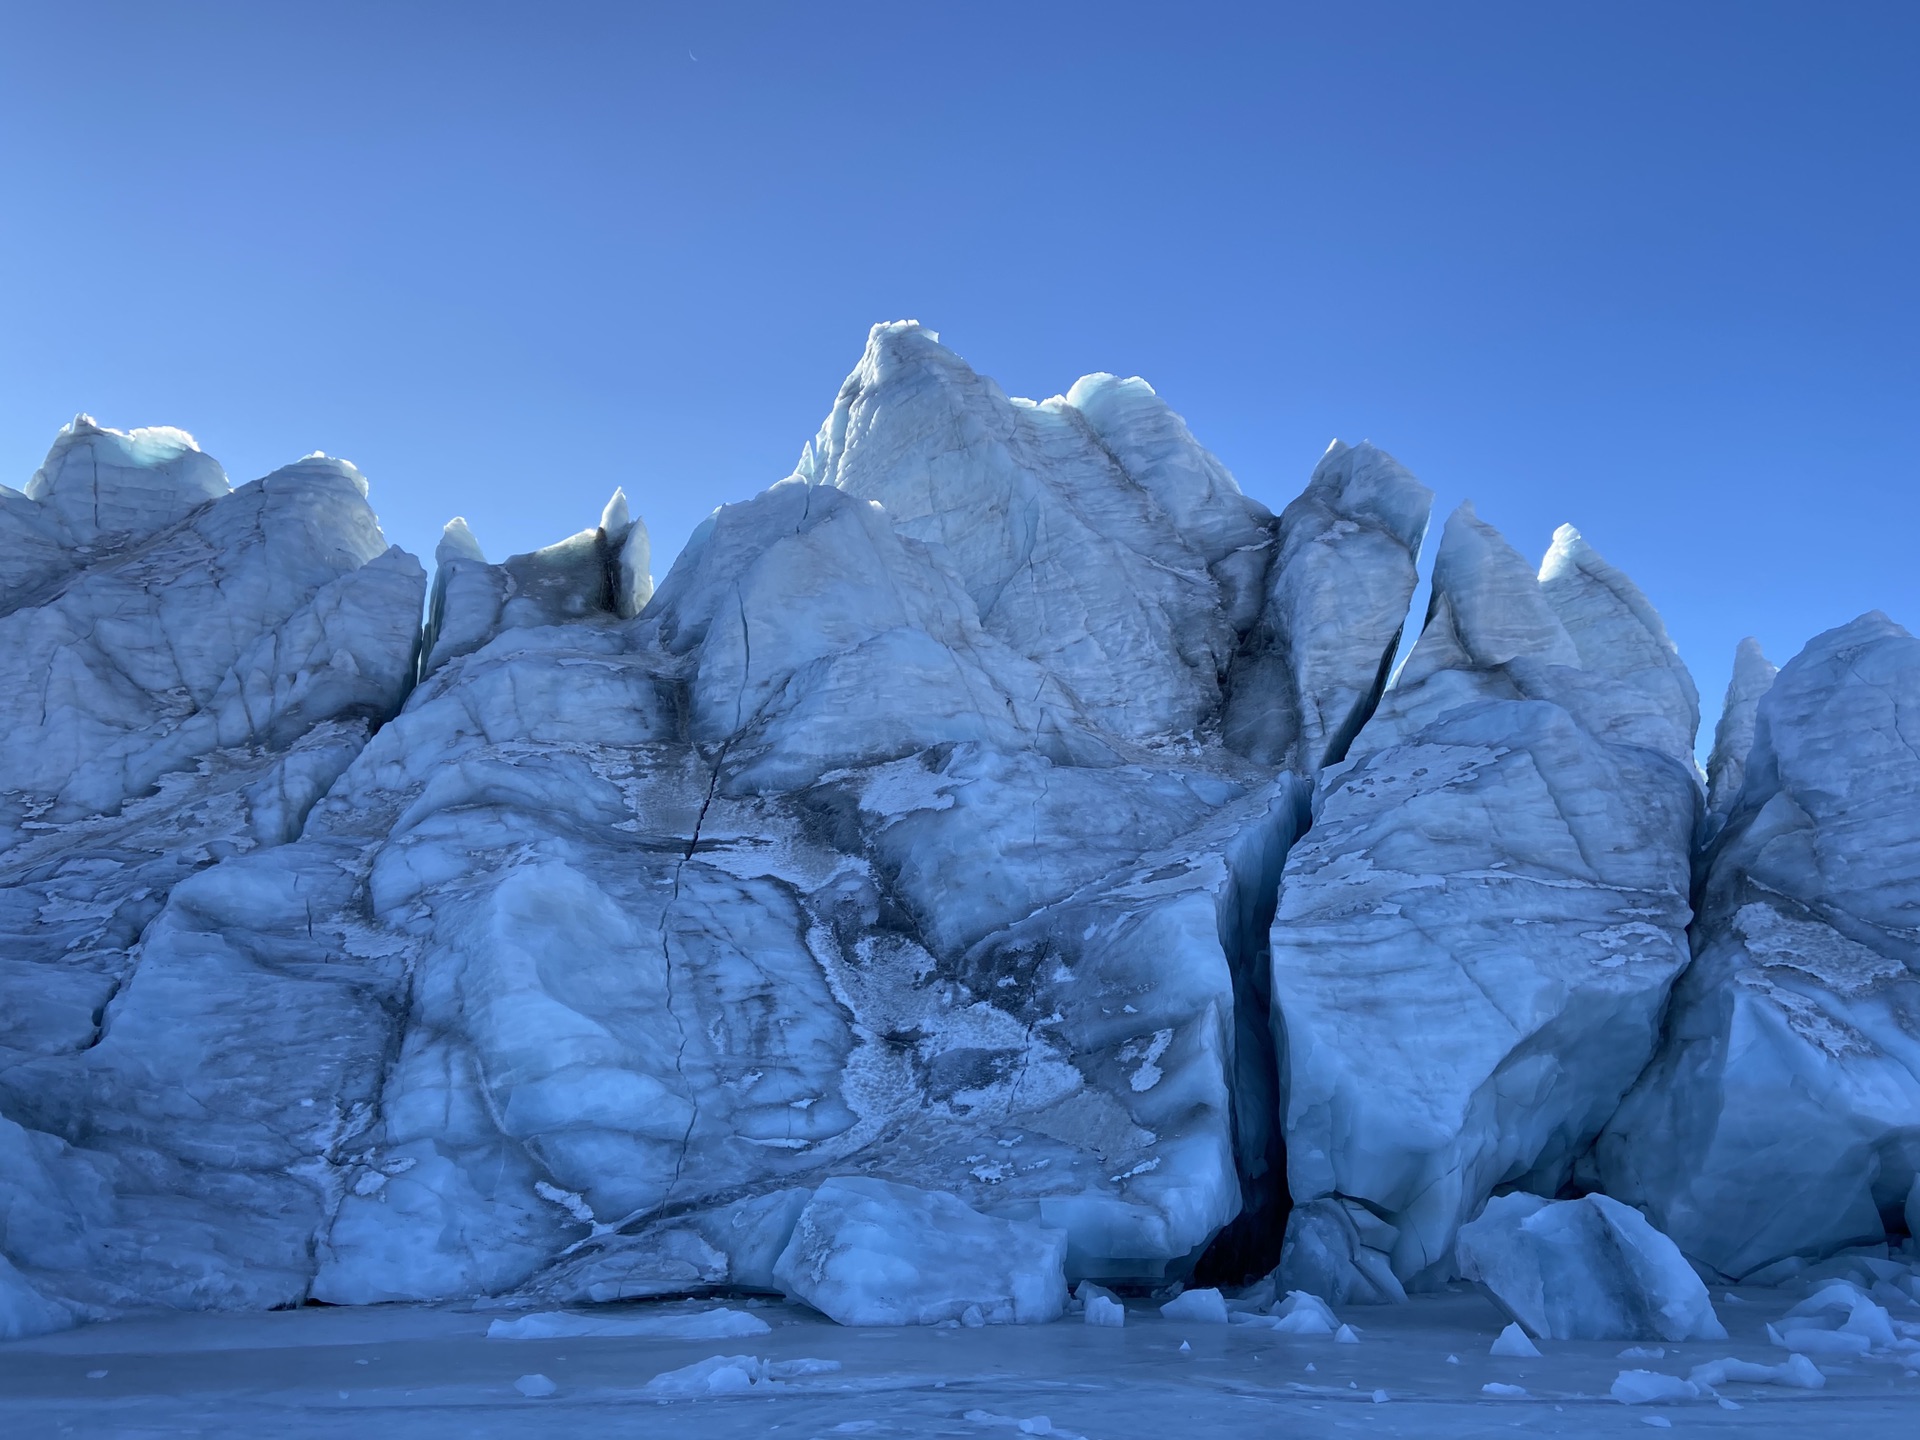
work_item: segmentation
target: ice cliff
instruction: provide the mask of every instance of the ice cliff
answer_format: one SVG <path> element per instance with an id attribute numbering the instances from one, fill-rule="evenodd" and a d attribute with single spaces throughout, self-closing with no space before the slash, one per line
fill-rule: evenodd
<path id="1" fill-rule="evenodd" d="M 1336 443 L 1278 517 L 1249 497 L 1144 381 L 1094 374 L 1044 403 L 1009 398 L 917 324 L 880 325 L 792 477 L 711 515 L 655 588 L 646 530 L 617 490 L 596 525 L 495 564 L 462 520 L 449 522 L 432 577 L 382 538 L 357 471 L 317 455 L 237 489 L 184 432 L 69 426 L 24 492 L 0 491 L 0 944 L 0 1331 L 38 1329 L 138 1305 L 255 1306 L 501 1295 L 560 1301 L 781 1288 L 839 1314 L 1046 1318 L 1076 1280 L 1244 1279 L 1286 1253 L 1322 1290 L 1378 1300 L 1459 1272 L 1454 1238 L 1496 1192 L 1607 1193 L 1640 1207 L 1694 1259 L 1734 1274 L 1899 1230 L 1920 1122 L 1908 1013 L 1915 915 L 1914 641 L 1876 616 L 1822 639 L 1779 675 L 1744 651 L 1706 784 L 1692 759 L 1697 697 L 1657 615 L 1635 586 L 1565 527 L 1537 573 L 1468 509 L 1446 524 L 1426 624 L 1390 687 L 1432 496 L 1382 451 Z M 923 1294 L 872 1289 L 879 1264 L 921 1274 Z M 1770 1204 L 1785 1172 L 1813 1188 L 1802 1207 Z"/>
<path id="2" fill-rule="evenodd" d="M 1716 754 L 1718 776 L 1738 775 L 1721 830 L 1705 852 L 1692 964 L 1677 987 L 1661 1052 L 1610 1124 L 1601 1144 L 1602 1177 L 1610 1192 L 1643 1208 L 1691 1255 L 1736 1278 L 1781 1261 L 1820 1255 L 1907 1229 L 1920 1189 L 1920 807 L 1920 641 L 1874 612 L 1817 637 L 1774 677 L 1756 649 L 1742 652 Z"/>
<path id="3" fill-rule="evenodd" d="M 1450 1265 L 1455 1233 L 1498 1185 L 1556 1194 L 1654 1050 L 1667 989 L 1685 964 L 1690 848 L 1700 796 L 1690 757 L 1697 704 L 1692 684 L 1657 619 L 1632 584 L 1564 526 L 1538 574 L 1466 507 L 1449 519 L 1437 554 L 1427 623 L 1387 695 L 1344 762 L 1322 775 L 1312 830 L 1288 857 L 1272 934 L 1273 1019 L 1282 1044 L 1289 1182 L 1296 1202 L 1330 1195 L 1357 1202 L 1391 1230 L 1383 1247 L 1403 1284 Z"/>

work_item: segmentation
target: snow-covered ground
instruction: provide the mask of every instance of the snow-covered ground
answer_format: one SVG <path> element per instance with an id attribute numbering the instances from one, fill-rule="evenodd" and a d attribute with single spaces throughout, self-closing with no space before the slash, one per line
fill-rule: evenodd
<path id="1" fill-rule="evenodd" d="M 1043 1326 L 845 1328 L 784 1302 L 734 1301 L 727 1307 L 765 1321 L 766 1333 L 702 1339 L 615 1336 L 514 1340 L 486 1337 L 501 1312 L 418 1306 L 311 1308 L 262 1314 L 156 1314 L 0 1345 L 0 1430 L 9 1440 L 63 1436 L 589 1436 L 725 1437 L 1082 1436 L 1098 1440 L 1218 1436 L 1334 1436 L 1640 1435 L 1653 1428 L 1713 1435 L 1912 1437 L 1920 1427 L 1920 1374 L 1895 1359 L 1820 1363 L 1827 1383 L 1817 1391 L 1727 1382 L 1712 1396 L 1666 1405 L 1625 1405 L 1608 1394 L 1622 1370 L 1644 1370 L 1685 1378 L 1694 1367 L 1728 1356 L 1775 1365 L 1786 1357 L 1764 1333 L 1798 1297 L 1754 1286 L 1715 1294 L 1729 1340 L 1634 1348 L 1619 1342 L 1542 1342 L 1537 1360 L 1489 1355 L 1504 1320 L 1487 1300 L 1466 1288 L 1393 1306 L 1348 1308 L 1358 1344 L 1244 1326 L 1170 1322 L 1149 1301 L 1130 1300 L 1125 1328 L 1100 1328 L 1071 1319 Z M 688 1386 L 650 1381 L 718 1355 L 769 1362 L 836 1361 L 718 1396 L 661 1399 Z M 706 1314 L 714 1303 L 658 1303 L 584 1311 L 601 1320 Z M 752 1380 L 745 1366 L 719 1382 Z"/>

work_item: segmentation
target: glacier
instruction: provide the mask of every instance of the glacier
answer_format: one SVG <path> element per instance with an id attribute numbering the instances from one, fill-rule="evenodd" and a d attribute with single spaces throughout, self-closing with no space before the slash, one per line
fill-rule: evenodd
<path id="1" fill-rule="evenodd" d="M 1336 441 L 1278 514 L 1250 497 L 1145 380 L 1094 373 L 1043 402 L 1009 397 L 916 322 L 879 325 L 790 477 L 713 512 L 656 584 L 647 528 L 622 489 L 576 534 L 498 561 L 454 518 L 427 571 L 384 538 L 360 472 L 318 453 L 238 487 L 185 431 L 69 424 L 25 489 L 0 495 L 0 1053 L 0 1340 L 143 1311 L 478 1303 L 558 1318 L 556 1333 L 652 1333 L 563 1307 L 768 1295 L 851 1324 L 1042 1324 L 1067 1312 L 1126 1335 L 1124 1298 L 1152 1292 L 1165 1324 L 1220 1312 L 1255 1333 L 1337 1308 L 1404 1309 L 1477 1283 L 1536 1333 L 1676 1340 L 1720 1333 L 1703 1284 L 1862 1276 L 1903 1306 L 1919 1203 L 1920 643 L 1880 614 L 1824 634 L 1780 670 L 1743 643 L 1705 769 L 1693 760 L 1699 697 L 1654 605 L 1568 525 L 1533 566 L 1467 505 L 1440 534 L 1426 616 L 1401 655 L 1434 496 L 1385 451 Z"/>

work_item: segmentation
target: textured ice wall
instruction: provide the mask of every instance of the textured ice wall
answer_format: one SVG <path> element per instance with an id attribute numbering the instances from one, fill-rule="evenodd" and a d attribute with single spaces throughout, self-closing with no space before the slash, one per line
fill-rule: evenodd
<path id="1" fill-rule="evenodd" d="M 635 624 L 562 597 L 597 592 L 607 547 L 588 537 L 494 568 L 458 530 L 443 551 L 429 680 L 336 792 L 348 815 L 399 815 L 373 864 L 374 909 L 416 948 L 414 1008 L 359 1175 L 324 1245 L 316 1294 L 340 1300 L 442 1294 L 522 1282 L 574 1299 L 762 1283 L 806 1192 L 847 1169 L 956 1194 L 981 1210 L 1064 1229 L 1075 1273 L 1153 1277 L 1189 1260 L 1242 1206 L 1241 1172 L 1266 1154 L 1271 1108 L 1235 1104 L 1237 1071 L 1261 1072 L 1263 1007 L 1245 1037 L 1239 1011 L 1280 860 L 1304 809 L 1299 777 L 1240 757 L 1206 733 L 1268 590 L 1274 524 L 1143 383 L 1097 376 L 1041 407 L 1007 399 L 917 326 L 880 326 L 799 474 L 703 524 Z M 1398 616 L 1349 664 L 1322 667 L 1348 707 L 1371 698 Z M 503 630 L 531 572 L 574 580 Z M 1305 593 L 1339 570 L 1323 560 L 1291 583 Z M 1397 471 L 1403 511 L 1423 508 L 1426 494 Z"/>
<path id="2" fill-rule="evenodd" d="M 1446 1278 L 1455 1232 L 1500 1184 L 1554 1194 L 1653 1051 L 1668 986 L 1685 963 L 1690 843 L 1700 799 L 1690 757 L 1696 707 L 1693 688 L 1658 619 L 1630 583 L 1564 527 L 1538 575 L 1465 506 L 1448 521 L 1435 564 L 1432 601 L 1423 634 L 1345 762 L 1322 776 L 1311 830 L 1288 857 L 1272 937 L 1274 1019 L 1282 1055 L 1288 1171 L 1296 1203 L 1327 1195 L 1359 1202 L 1388 1227 L 1380 1242 L 1401 1279 Z"/>
<path id="3" fill-rule="evenodd" d="M 1336 443 L 1278 519 L 1249 498 L 1144 381 L 1095 374 L 1044 403 L 1009 399 L 917 324 L 880 325 L 795 475 L 704 523 L 655 592 L 646 531 L 617 490 L 596 526 L 495 565 L 458 519 L 441 540 L 433 585 L 382 537 L 353 467 L 316 455 L 237 490 L 183 432 L 68 427 L 24 493 L 0 489 L 0 840 L 0 1332 L 46 1327 L 136 1304 L 256 1305 L 536 1292 L 564 1301 L 778 1285 L 778 1261 L 824 1181 L 860 1175 L 1063 1236 L 1069 1273 L 1143 1282 L 1272 1257 L 1289 1197 L 1293 1260 L 1359 1299 L 1450 1274 L 1453 1234 L 1494 1190 L 1609 1187 L 1729 1273 L 1899 1232 L 1916 1205 L 1913 962 L 1912 640 L 1877 616 L 1821 639 L 1781 675 L 1743 648 L 1704 787 L 1693 761 L 1694 689 L 1646 599 L 1567 528 L 1537 574 L 1467 511 L 1448 524 L 1423 634 L 1383 701 L 1432 496 L 1384 453 Z M 1686 977 L 1688 905 L 1690 865 L 1706 882 Z"/>
<path id="4" fill-rule="evenodd" d="M 11 565 L 0 609 L 0 710 L 11 742 L 0 759 L 0 1248 L 54 1308 L 79 1317 L 129 1303 L 272 1305 L 304 1298 L 313 1234 L 331 1207 L 329 1188 L 310 1168 L 345 1114 L 368 1103 L 388 1027 L 382 1004 L 397 980 L 348 937 L 314 937 L 305 921 L 334 874 L 277 865 L 271 858 L 412 685 L 424 575 L 412 558 L 386 547 L 353 467 L 316 455 L 231 492 L 218 465 L 180 431 L 109 432 L 82 418 L 64 431 L 26 492 L 0 491 L 1 553 L 34 556 L 32 576 Z"/>
<path id="5" fill-rule="evenodd" d="M 1284 524 L 1248 498 L 1144 382 L 1097 375 L 1043 405 L 1008 399 L 916 325 L 880 326 L 798 475 L 711 517 L 654 593 L 644 529 L 617 493 L 595 528 L 493 565 L 462 521 L 443 538 L 415 665 L 419 569 L 383 548 L 351 468 L 319 458 L 209 501 L 206 467 L 186 439 L 114 441 L 102 494 L 132 474 L 156 539 L 112 539 L 147 569 L 98 564 L 39 500 L 6 499 L 45 599 L 1 658 L 29 681 L 66 663 L 49 636 L 101 614 L 151 611 L 94 670 L 174 664 L 124 704 L 112 686 L 74 686 L 80 738 L 14 780 L 38 855 L 69 857 L 84 826 L 152 826 L 163 851 L 199 823 L 218 836 L 175 872 L 146 871 L 96 969 L 37 969 L 17 990 L 34 1057 L 0 1081 L 12 1162 L 4 1249 L 47 1305 L 245 1304 L 445 1297 L 531 1287 L 577 1299 L 774 1283 L 772 1268 L 810 1192 L 833 1174 L 866 1173 L 1064 1232 L 1072 1271 L 1149 1278 L 1185 1268 L 1260 1186 L 1277 1196 L 1262 962 L 1274 883 L 1318 763 L 1375 695 L 1409 595 L 1428 494 L 1378 452 L 1337 450 Z M 62 945 L 38 891 L 7 912 L 38 943 Z M 1340 590 L 1372 598 L 1342 629 Z M 1243 740 L 1220 742 L 1229 693 Z M 1291 738 L 1262 748 L 1248 739 L 1266 723 Z M 190 589 L 213 575 L 224 612 Z"/>
<path id="6" fill-rule="evenodd" d="M 1736 1277 L 1790 1256 L 1817 1258 L 1849 1244 L 1873 1244 L 1902 1229 L 1920 1166 L 1920 724 L 1920 640 L 1874 612 L 1816 638 L 1757 696 L 1743 777 L 1707 858 L 1692 966 L 1677 989 L 1662 1051 L 1611 1124 L 1599 1151 L 1609 1192 L 1644 1208 L 1688 1253 Z M 1736 672 L 1730 716 L 1761 683 Z"/>

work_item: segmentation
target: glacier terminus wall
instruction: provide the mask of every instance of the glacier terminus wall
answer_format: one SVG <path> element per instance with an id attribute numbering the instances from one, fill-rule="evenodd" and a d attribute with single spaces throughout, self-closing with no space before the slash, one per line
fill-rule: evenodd
<path id="1" fill-rule="evenodd" d="M 1433 496 L 1385 452 L 1336 442 L 1279 515 L 1249 497 L 1145 381 L 1098 374 L 1041 403 L 1008 397 L 916 323 L 880 324 L 792 475 L 711 515 L 655 584 L 646 528 L 617 489 L 596 525 L 499 563 L 454 519 L 427 573 L 384 539 L 359 472 L 319 454 L 237 487 L 184 431 L 70 424 L 24 489 L 0 492 L 0 1338 L 151 1307 L 246 1308 L 461 1299 L 564 1302 L 783 1290 L 852 1316 L 838 1225 L 891 1254 L 928 1226 L 1065 1277 L 1143 1288 L 1309 1275 L 1328 1298 L 1391 1300 L 1462 1274 L 1457 1238 L 1496 1195 L 1603 1196 L 1636 1209 L 1704 1271 L 1736 1279 L 1909 1233 L 1920 1195 L 1920 642 L 1878 613 L 1821 636 L 1780 671 L 1744 646 L 1707 770 L 1693 761 L 1699 697 L 1652 604 L 1568 526 L 1534 566 L 1466 506 L 1443 525 L 1425 620 L 1396 670 Z M 1066 1290 L 1026 1279 L 991 1319 L 1048 1319 Z"/>

